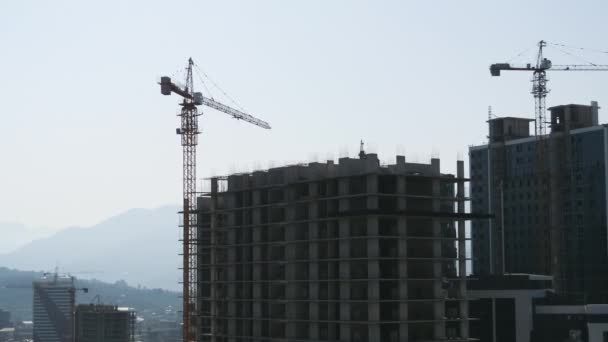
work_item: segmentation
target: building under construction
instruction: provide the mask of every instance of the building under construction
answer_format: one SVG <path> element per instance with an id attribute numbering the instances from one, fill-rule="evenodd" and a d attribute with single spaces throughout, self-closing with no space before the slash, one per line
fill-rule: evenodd
<path id="1" fill-rule="evenodd" d="M 607 301 L 608 278 L 607 219 L 608 126 L 598 124 L 598 105 L 593 101 L 590 106 L 572 104 L 549 108 L 551 118 L 549 134 L 541 137 L 530 136 L 528 119 L 508 117 L 489 119 L 489 144 L 470 147 L 471 211 L 495 214 L 493 219 L 475 221 L 472 226 L 474 274 L 529 273 L 554 275 L 556 291 L 564 294 L 579 295 L 588 301 Z"/>
<path id="2" fill-rule="evenodd" d="M 468 315 L 466 289 L 465 221 L 473 217 L 465 211 L 464 164 L 459 160 L 456 175 L 440 173 L 440 159 L 432 159 L 430 164 L 406 163 L 404 156 L 397 156 L 394 165 L 381 165 L 376 154 L 362 153 L 358 159 L 341 158 L 338 163 L 331 162 L 273 168 L 268 170 L 211 179 L 211 191 L 199 198 L 198 259 L 200 339 L 206 341 L 417 341 L 468 340 Z"/>

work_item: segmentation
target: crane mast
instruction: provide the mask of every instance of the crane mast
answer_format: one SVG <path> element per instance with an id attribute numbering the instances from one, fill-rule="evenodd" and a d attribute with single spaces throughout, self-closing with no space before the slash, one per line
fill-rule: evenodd
<path id="1" fill-rule="evenodd" d="M 161 78 L 161 92 L 165 95 L 170 95 L 171 91 L 183 96 L 180 115 L 181 127 L 176 130 L 177 134 L 181 135 L 181 143 L 183 151 L 182 162 L 183 181 L 182 198 L 183 203 L 182 242 L 182 286 L 183 306 L 182 310 L 183 336 L 183 341 L 197 341 L 196 333 L 197 319 L 197 232 L 196 195 L 196 147 L 198 143 L 198 119 L 199 113 L 194 99 L 192 70 L 193 62 L 190 57 L 186 71 L 186 87 L 182 89 L 170 82 L 168 77 Z"/>
<path id="2" fill-rule="evenodd" d="M 182 320 L 183 342 L 195 342 L 201 339 L 199 327 L 202 323 L 201 316 L 205 318 L 204 323 L 210 325 L 208 331 L 212 341 L 215 341 L 215 309 L 199 307 L 197 262 L 198 254 L 197 213 L 196 171 L 197 167 L 196 148 L 200 132 L 198 126 L 198 117 L 202 115 L 198 110 L 197 106 L 204 105 L 236 118 L 266 129 L 270 129 L 270 125 L 266 122 L 246 113 L 221 103 L 211 98 L 205 97 L 199 92 L 194 92 L 193 71 L 194 61 L 189 57 L 184 89 L 171 82 L 170 77 L 164 76 L 160 78 L 161 94 L 166 95 L 177 94 L 182 97 L 180 116 L 181 126 L 175 132 L 181 136 L 181 144 L 183 151 L 182 164 L 183 170 L 183 190 L 182 257 L 182 282 L 183 294 L 182 299 L 183 305 Z M 212 246 L 214 241 L 210 241 Z"/>
<path id="3" fill-rule="evenodd" d="M 532 83 L 533 84 L 531 93 L 532 93 L 535 100 L 535 130 L 536 136 L 542 139 L 546 133 L 546 96 L 549 91 L 547 87 L 546 68 L 551 66 L 551 62 L 543 57 L 543 49 L 547 44 L 541 40 L 538 45 L 539 49 L 537 57 L 536 66 L 533 74 Z"/>
<path id="4" fill-rule="evenodd" d="M 546 119 L 546 109 L 545 100 L 548 93 L 546 71 L 608 71 L 608 65 L 603 65 L 591 63 L 586 64 L 560 65 L 553 65 L 551 61 L 543 56 L 543 49 L 547 46 L 547 42 L 541 40 L 538 44 L 538 50 L 535 65 L 529 63 L 525 65 L 512 65 L 508 63 L 497 63 L 490 65 L 490 71 L 492 76 L 500 76 L 502 71 L 530 71 L 533 73 L 532 78 L 532 89 L 531 93 L 535 100 L 535 132 L 536 136 L 542 138 L 546 133 L 547 120 Z"/>
<path id="5" fill-rule="evenodd" d="M 558 228 L 561 224 L 551 214 L 560 209 L 550 197 L 556 190 L 552 184 L 555 180 L 551 173 L 556 171 L 549 165 L 551 161 L 550 151 L 552 144 L 547 134 L 546 103 L 546 97 L 549 92 L 547 85 L 548 80 L 546 74 L 547 70 L 556 71 L 608 71 L 608 65 L 600 65 L 592 63 L 581 65 L 553 65 L 551 61 L 543 56 L 543 50 L 548 44 L 542 40 L 538 43 L 538 50 L 535 64 L 530 63 L 520 66 L 507 63 L 498 63 L 490 65 L 490 72 L 492 76 L 500 76 L 502 71 L 525 71 L 532 72 L 532 88 L 531 92 L 535 101 L 535 125 L 536 147 L 536 182 L 538 186 L 538 202 L 540 221 L 539 231 L 541 236 L 546 238 L 550 247 L 545 246 L 545 241 L 538 240 L 538 249 L 540 253 L 539 267 L 541 272 L 559 274 L 560 265 L 557 257 L 563 238 Z M 556 277 L 556 288 L 560 285 Z M 500 229 L 504 231 L 504 226 Z"/>

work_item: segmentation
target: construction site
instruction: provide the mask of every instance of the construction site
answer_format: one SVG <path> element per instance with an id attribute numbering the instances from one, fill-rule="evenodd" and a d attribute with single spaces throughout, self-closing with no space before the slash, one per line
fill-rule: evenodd
<path id="1" fill-rule="evenodd" d="M 280 167 L 268 170 L 211 179 L 211 192 L 199 198 L 199 303 L 203 320 L 200 335 L 202 341 L 411 341 L 468 340 L 468 316 L 466 291 L 465 222 L 473 217 L 465 212 L 464 179 L 464 162 L 457 162 L 458 175 L 440 173 L 440 159 L 432 159 L 430 164 L 406 163 L 404 156 L 397 156 L 395 164 L 381 166 L 377 155 L 361 152 L 359 159 L 341 158 L 337 164 L 332 162 Z"/>
<path id="2" fill-rule="evenodd" d="M 404 156 L 397 156 L 394 164 L 381 165 L 376 154 L 365 153 L 362 142 L 359 158 L 287 166 L 209 179 L 210 191 L 201 193 L 196 188 L 196 147 L 198 143 L 198 106 L 205 106 L 264 129 L 271 129 L 267 122 L 194 91 L 193 76 L 199 66 L 189 59 L 184 86 L 165 76 L 160 80 L 161 94 L 181 96 L 181 126 L 177 130 L 183 149 L 183 207 L 181 224 L 183 253 L 183 341 L 419 341 L 470 340 L 467 289 L 467 260 L 472 260 L 472 275 L 504 275 L 515 273 L 550 275 L 557 293 L 581 295 L 600 302 L 608 299 L 607 209 L 608 128 L 598 124 L 598 103 L 588 106 L 571 104 L 549 108 L 550 118 L 546 118 L 547 71 L 606 71 L 608 66 L 590 63 L 582 65 L 555 65 L 543 55 L 547 42 L 539 41 L 535 64 L 516 65 L 504 62 L 490 65 L 491 76 L 499 76 L 506 71 L 532 72 L 532 92 L 535 102 L 535 118 L 497 117 L 488 111 L 489 143 L 470 147 L 471 209 L 466 205 L 464 161 L 457 161 L 456 175 L 441 172 L 439 159 L 432 158 L 430 164 L 406 163 Z M 472 259 L 467 258 L 466 221 L 471 221 Z M 534 122 L 534 135 L 530 134 L 529 123 Z"/>
<path id="3" fill-rule="evenodd" d="M 365 154 L 362 141 L 359 159 L 341 158 L 336 165 L 333 161 L 275 168 L 265 171 L 211 178 L 211 192 L 200 194 L 196 192 L 196 151 L 199 113 L 196 106 L 203 105 L 269 130 L 268 123 L 193 91 L 193 72 L 197 66 L 189 59 L 185 86 L 179 86 L 168 77 L 160 78 L 161 94 L 182 96 L 181 125 L 176 132 L 180 135 L 183 148 L 183 218 L 181 226 L 183 235 L 183 335 L 184 341 L 403 341 L 469 340 L 466 282 L 465 222 L 474 216 L 465 212 L 465 188 L 464 161 L 457 162 L 457 175 L 441 173 L 439 159 L 432 159 L 430 164 L 406 163 L 404 156 L 397 156 L 394 165 L 381 165 L 376 154 Z"/>

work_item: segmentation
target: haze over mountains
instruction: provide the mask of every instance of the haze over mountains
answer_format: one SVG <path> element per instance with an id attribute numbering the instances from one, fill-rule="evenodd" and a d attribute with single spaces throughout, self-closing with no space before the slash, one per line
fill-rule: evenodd
<path id="1" fill-rule="evenodd" d="M 36 239 L 43 238 L 51 235 L 56 231 L 52 229 L 44 227 L 29 227 L 17 222 L 0 222 L 0 232 L 2 232 L 2 237 L 0 240 L 0 254 L 4 253 L 8 253 L 13 251 Z"/>
<path id="2" fill-rule="evenodd" d="M 58 267 L 61 273 L 69 273 L 80 278 L 94 278 L 105 281 L 114 282 L 121 279 L 134 286 L 140 285 L 150 288 L 178 289 L 180 258 L 178 254 L 180 250 L 178 230 L 178 207 L 166 206 L 154 209 L 133 209 L 88 228 L 67 228 L 47 237 L 35 240 L 15 250 L 0 255 L 0 266 L 23 270 L 41 270 L 48 271 Z M 0 226 L 4 237 L 14 238 L 21 236 L 12 232 L 18 232 L 21 225 L 16 224 Z M 11 244 L 3 242 L 2 246 Z"/>

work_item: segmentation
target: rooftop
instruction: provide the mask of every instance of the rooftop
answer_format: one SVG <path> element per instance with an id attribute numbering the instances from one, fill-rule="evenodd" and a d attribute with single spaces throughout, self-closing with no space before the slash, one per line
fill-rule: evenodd
<path id="1" fill-rule="evenodd" d="M 502 275 L 498 275 L 470 276 L 467 282 L 467 290 L 526 290 L 551 289 L 552 287 L 553 277 L 545 275 L 518 273 L 510 273 Z"/>

